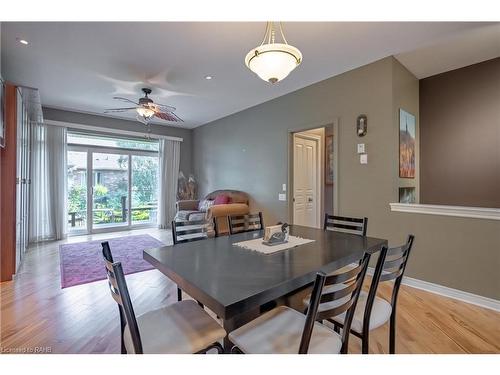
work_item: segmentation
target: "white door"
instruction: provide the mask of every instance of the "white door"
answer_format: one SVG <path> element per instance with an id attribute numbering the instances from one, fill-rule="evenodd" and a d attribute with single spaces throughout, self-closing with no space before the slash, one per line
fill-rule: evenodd
<path id="1" fill-rule="evenodd" d="M 318 171 L 319 167 L 318 152 L 318 140 L 302 136 L 298 134 L 294 134 L 294 170 L 293 187 L 294 191 L 293 208 L 293 224 L 302 225 L 312 227 L 319 227 L 318 213 L 319 207 L 318 184 Z"/>

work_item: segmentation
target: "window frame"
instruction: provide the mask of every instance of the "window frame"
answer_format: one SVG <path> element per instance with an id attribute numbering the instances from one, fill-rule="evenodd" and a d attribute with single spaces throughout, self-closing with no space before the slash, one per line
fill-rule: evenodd
<path id="1" fill-rule="evenodd" d="M 119 231 L 134 229 L 155 227 L 157 223 L 133 223 L 131 214 L 132 204 L 132 156 L 142 156 L 159 157 L 159 151 L 134 149 L 94 145 L 87 145 L 71 143 L 67 143 L 67 152 L 74 151 L 87 152 L 87 179 L 93 179 L 92 158 L 93 153 L 103 153 L 124 155 L 128 155 L 128 181 L 129 185 L 128 192 L 128 210 L 129 214 L 127 218 L 127 225 L 118 225 L 113 227 L 101 228 L 94 228 L 92 224 L 93 217 L 92 216 L 92 189 L 88 189 L 89 186 L 92 186 L 92 182 L 87 180 L 87 225 L 84 229 L 68 232 L 68 235 L 73 235 L 90 234 L 106 232 Z M 121 137 L 121 139 L 134 141 L 135 137 Z"/>

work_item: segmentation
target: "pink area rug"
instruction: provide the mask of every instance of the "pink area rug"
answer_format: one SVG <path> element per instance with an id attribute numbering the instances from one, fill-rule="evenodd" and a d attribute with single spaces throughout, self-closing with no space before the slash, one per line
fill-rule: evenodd
<path id="1" fill-rule="evenodd" d="M 110 246 L 114 261 L 121 262 L 125 274 L 130 274 L 153 269 L 152 265 L 143 259 L 143 250 L 165 246 L 162 242 L 148 235 L 136 235 L 79 243 L 75 243 L 60 245 L 61 286 L 64 288 L 105 279 L 107 278 L 103 259 L 101 242 L 108 241 Z"/>

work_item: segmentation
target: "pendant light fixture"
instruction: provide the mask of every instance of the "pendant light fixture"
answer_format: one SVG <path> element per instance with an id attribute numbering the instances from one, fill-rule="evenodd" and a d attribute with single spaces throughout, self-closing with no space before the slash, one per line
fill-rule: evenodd
<path id="1" fill-rule="evenodd" d="M 245 62 L 246 66 L 263 80 L 274 84 L 288 76 L 288 74 L 300 64 L 302 60 L 302 54 L 297 48 L 288 44 L 284 35 L 281 22 L 277 23 L 280 29 L 276 30 L 274 22 L 268 22 L 263 40 L 260 46 L 253 49 L 246 55 Z M 283 43 L 276 43 L 276 34 L 278 30 Z"/>

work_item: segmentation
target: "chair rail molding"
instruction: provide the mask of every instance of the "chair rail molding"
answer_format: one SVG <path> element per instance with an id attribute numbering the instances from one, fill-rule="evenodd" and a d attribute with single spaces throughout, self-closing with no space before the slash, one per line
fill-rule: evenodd
<path id="1" fill-rule="evenodd" d="M 471 207 L 463 206 L 436 205 L 422 204 L 392 203 L 390 203 L 391 211 L 398 212 L 438 215 L 447 216 L 471 218 L 495 220 L 500 220 L 500 208 L 494 208 Z"/>

